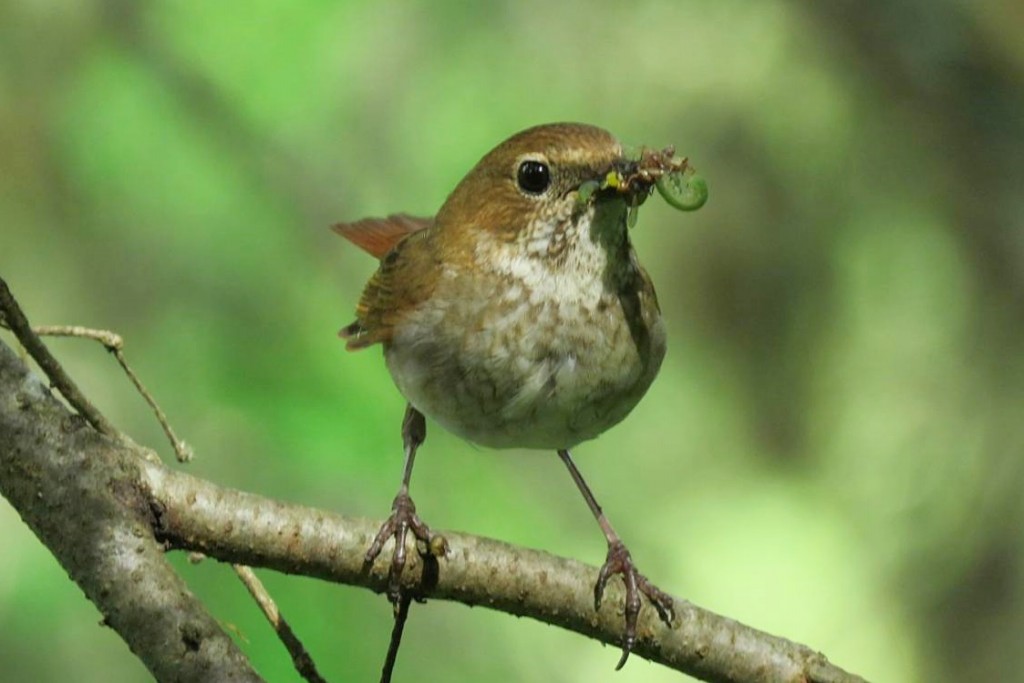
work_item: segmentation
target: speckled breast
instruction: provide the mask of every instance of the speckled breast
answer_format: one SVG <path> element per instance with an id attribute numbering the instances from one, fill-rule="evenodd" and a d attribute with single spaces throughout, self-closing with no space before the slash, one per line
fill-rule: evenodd
<path id="1" fill-rule="evenodd" d="M 665 352 L 665 334 L 653 287 L 638 263 L 626 235 L 623 210 L 616 211 L 592 224 L 593 213 L 578 221 L 561 220 L 512 241 L 481 235 L 476 244 L 477 259 L 465 266 L 445 265 L 434 294 L 406 318 L 385 350 L 387 364 L 400 391 L 416 408 L 454 433 L 478 444 L 499 448 L 563 449 L 593 438 L 625 418 L 645 393 L 658 371 Z"/>

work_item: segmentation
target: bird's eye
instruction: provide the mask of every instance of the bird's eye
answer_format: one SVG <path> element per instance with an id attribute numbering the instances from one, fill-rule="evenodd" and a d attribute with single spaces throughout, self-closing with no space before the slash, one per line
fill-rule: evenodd
<path id="1" fill-rule="evenodd" d="M 517 176 L 517 182 L 520 189 L 529 194 L 540 194 L 547 190 L 551 182 L 550 171 L 548 165 L 542 162 L 533 160 L 522 161 L 518 169 Z"/>

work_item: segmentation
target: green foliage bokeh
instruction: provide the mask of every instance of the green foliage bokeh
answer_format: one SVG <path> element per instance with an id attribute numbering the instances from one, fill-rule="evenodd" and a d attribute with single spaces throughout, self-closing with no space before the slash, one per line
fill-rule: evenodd
<path id="1" fill-rule="evenodd" d="M 124 335 L 127 355 L 198 457 L 188 470 L 226 485 L 361 516 L 383 517 L 399 480 L 401 401 L 376 350 L 348 355 L 334 333 L 347 322 L 374 262 L 327 231 L 331 222 L 400 211 L 429 215 L 482 153 L 515 131 L 540 123 L 574 119 L 604 126 L 629 144 L 676 145 L 710 182 L 711 201 L 695 215 L 680 214 L 658 200 L 645 204 L 632 239 L 659 292 L 670 335 L 667 364 L 643 403 L 621 426 L 576 450 L 577 461 L 644 572 L 663 588 L 703 606 L 819 649 L 872 681 L 1013 680 L 1024 664 L 1013 635 L 1024 629 L 1024 460 L 1022 168 L 1021 14 L 998 4 L 868 2 L 869 10 L 793 2 L 468 3 L 330 2 L 15 2 L 0 7 L 0 270 L 34 322 L 108 328 Z M 486 535 L 599 563 L 605 543 L 554 454 L 486 451 L 431 427 L 412 485 L 420 512 L 432 526 Z M 149 676 L 6 503 L 0 502 L 0 679 L 9 680 L 143 681 Z M 483 610 L 435 602 L 414 608 L 398 664 L 397 680 L 605 680 L 618 655 L 570 633 Z M 385 599 L 360 590 L 262 572 L 264 579 L 328 680 L 375 680 L 391 631 Z M 298 680 L 286 656 L 227 566 L 174 557 L 184 576 L 270 681 Z M 157 424 L 107 355 L 86 341 L 56 340 L 51 345 L 96 404 L 137 440 L 170 455 Z M 618 681 L 669 681 L 678 677 L 637 659 L 614 677 Z"/>

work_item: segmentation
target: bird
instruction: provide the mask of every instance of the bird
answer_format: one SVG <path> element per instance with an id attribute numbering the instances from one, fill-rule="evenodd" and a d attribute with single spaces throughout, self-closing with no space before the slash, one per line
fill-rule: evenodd
<path id="1" fill-rule="evenodd" d="M 416 454 L 426 437 L 426 417 L 468 442 L 496 449 L 521 448 L 555 451 L 565 465 L 606 538 L 607 554 L 594 587 L 594 607 L 599 610 L 608 579 L 619 574 L 626 588 L 620 669 L 636 644 L 637 621 L 644 595 L 669 627 L 675 620 L 673 600 L 637 570 L 629 550 L 613 528 L 573 460 L 569 451 L 609 430 L 631 412 L 654 381 L 666 352 L 666 332 L 653 283 L 638 259 L 629 236 L 630 216 L 652 191 L 653 179 L 640 171 L 637 159 L 607 130 L 578 122 L 539 125 L 515 134 L 486 154 L 456 186 L 433 218 L 400 214 L 336 224 L 334 231 L 381 261 L 359 299 L 354 321 L 339 332 L 350 351 L 380 345 L 391 377 L 407 403 L 402 429 L 405 458 L 401 483 L 389 516 L 367 550 L 366 562 L 373 563 L 390 537 L 396 540 L 389 572 L 389 596 L 397 605 L 408 533 L 443 555 L 445 542 L 419 518 L 408 488 Z"/>

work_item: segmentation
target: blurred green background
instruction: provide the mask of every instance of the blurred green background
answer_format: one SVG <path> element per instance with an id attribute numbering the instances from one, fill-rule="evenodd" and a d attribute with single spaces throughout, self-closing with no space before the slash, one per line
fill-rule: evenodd
<path id="1" fill-rule="evenodd" d="M 127 339 L 127 355 L 198 457 L 187 470 L 223 484 L 351 514 L 383 517 L 399 482 L 402 403 L 377 350 L 348 355 L 334 333 L 347 322 L 374 263 L 326 229 L 334 221 L 398 211 L 431 214 L 481 154 L 512 133 L 538 123 L 572 119 L 605 126 L 629 144 L 676 145 L 709 179 L 712 200 L 698 213 L 684 216 L 658 200 L 646 204 L 632 238 L 658 289 L 670 333 L 669 356 L 657 382 L 629 420 L 576 452 L 577 461 L 644 572 L 665 589 L 759 628 L 810 644 L 847 669 L 881 681 L 1024 680 L 1024 495 L 1024 220 L 1024 12 L 1016 1 L 735 2 L 265 2 L 238 3 L 17 0 L 0 4 L 0 270 L 34 322 L 115 329 Z M 468 531 L 599 563 L 606 550 L 599 531 L 554 453 L 493 452 L 473 447 L 434 428 L 420 456 L 412 487 L 420 512 L 435 528 Z M 0 501 L 0 678 L 12 681 L 144 681 L 149 676 L 5 502 Z M 435 601 L 412 612 L 396 680 L 611 680 L 617 652 L 561 630 L 479 609 Z M 376 680 L 390 631 L 391 609 L 368 591 L 261 573 L 329 681 Z M 298 680 L 287 658 L 230 570 L 209 560 L 195 567 L 175 558 L 183 573 L 270 681 Z M 51 346 L 96 403 L 133 437 L 171 455 L 157 424 L 108 355 L 92 342 L 56 340 Z M 614 681 L 670 681 L 679 677 L 638 659 Z"/>

